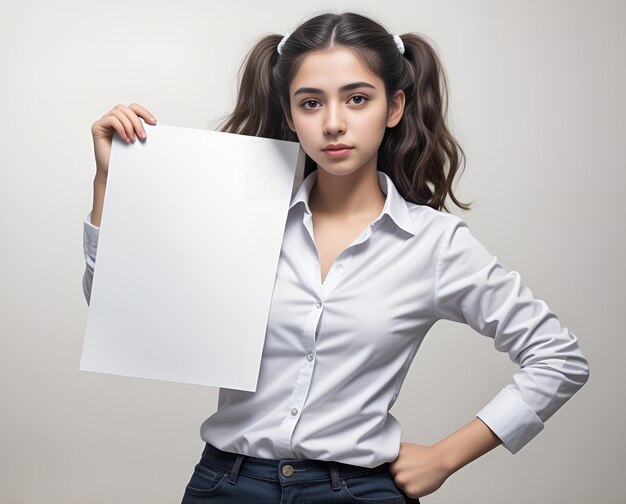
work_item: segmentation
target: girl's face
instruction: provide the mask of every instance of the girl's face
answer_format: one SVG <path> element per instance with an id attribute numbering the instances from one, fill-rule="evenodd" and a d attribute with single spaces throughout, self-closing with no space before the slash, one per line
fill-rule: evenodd
<path id="1" fill-rule="evenodd" d="M 334 175 L 346 175 L 362 169 L 377 169 L 377 153 L 387 127 L 393 127 L 400 121 L 404 108 L 404 93 L 398 90 L 392 102 L 388 104 L 383 81 L 375 75 L 348 49 L 340 47 L 335 49 L 312 52 L 305 56 L 289 87 L 291 114 L 288 122 L 292 130 L 296 132 L 304 151 L 317 163 L 318 167 Z"/>

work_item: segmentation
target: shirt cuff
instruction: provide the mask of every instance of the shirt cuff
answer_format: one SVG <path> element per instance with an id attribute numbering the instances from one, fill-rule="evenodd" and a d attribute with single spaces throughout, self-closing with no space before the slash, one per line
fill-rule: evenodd
<path id="1" fill-rule="evenodd" d="M 544 424 L 536 414 L 516 393 L 505 387 L 483 408 L 476 414 L 500 439 L 506 449 L 515 454 L 544 428 Z"/>

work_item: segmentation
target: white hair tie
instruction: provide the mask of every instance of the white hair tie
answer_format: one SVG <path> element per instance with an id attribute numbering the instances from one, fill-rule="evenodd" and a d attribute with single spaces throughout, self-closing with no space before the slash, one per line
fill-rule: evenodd
<path id="1" fill-rule="evenodd" d="M 403 42 L 399 35 L 395 34 L 393 34 L 393 38 L 396 45 L 401 55 L 403 55 L 405 51 L 405 47 Z"/>
<path id="2" fill-rule="evenodd" d="M 290 35 L 290 33 L 287 33 L 281 40 L 277 47 L 277 51 L 279 55 L 282 55 L 282 49 L 287 40 Z"/>

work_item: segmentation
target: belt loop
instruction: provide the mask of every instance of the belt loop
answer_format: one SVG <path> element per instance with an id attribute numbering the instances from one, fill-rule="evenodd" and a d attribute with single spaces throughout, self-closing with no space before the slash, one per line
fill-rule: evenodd
<path id="1" fill-rule="evenodd" d="M 237 457 L 233 465 L 228 481 L 229 483 L 234 485 L 236 483 L 238 474 L 242 463 L 245 457 L 244 455 L 237 455 Z"/>
<path id="2" fill-rule="evenodd" d="M 335 492 L 341 489 L 341 486 L 339 476 L 338 468 L 336 462 L 329 462 L 329 467 L 331 479 L 332 488 Z"/>

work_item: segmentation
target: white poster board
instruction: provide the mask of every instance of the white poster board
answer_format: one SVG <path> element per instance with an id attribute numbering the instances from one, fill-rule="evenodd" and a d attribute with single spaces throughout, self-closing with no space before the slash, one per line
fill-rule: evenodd
<path id="1" fill-rule="evenodd" d="M 304 154 L 298 143 L 196 129 L 146 124 L 147 140 L 127 144 L 114 135 L 89 309 L 80 366 L 80 370 L 255 391 L 277 267 L 290 198 L 301 182 L 304 166 Z"/>

